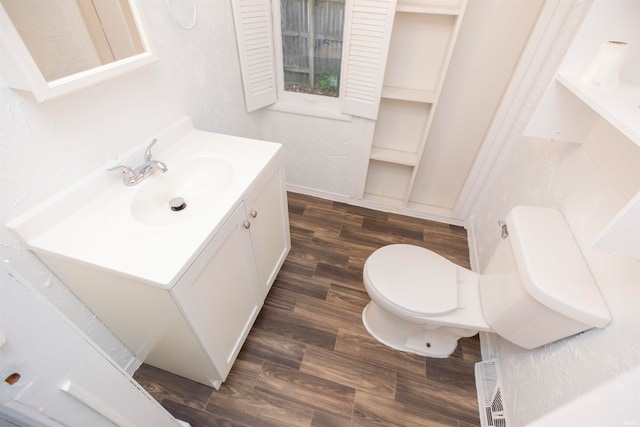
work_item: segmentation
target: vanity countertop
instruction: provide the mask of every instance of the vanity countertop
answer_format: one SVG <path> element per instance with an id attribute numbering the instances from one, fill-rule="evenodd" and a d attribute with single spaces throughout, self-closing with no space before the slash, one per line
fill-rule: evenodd
<path id="1" fill-rule="evenodd" d="M 168 170 L 165 174 L 156 173 L 134 187 L 124 187 L 121 174 L 105 171 L 109 167 L 123 163 L 133 165 L 141 158 L 142 147 L 137 147 L 130 159 L 113 162 L 96 171 L 70 188 L 9 223 L 7 227 L 13 230 L 30 250 L 70 259 L 166 289 L 173 287 L 202 249 L 248 193 L 260 175 L 283 152 L 280 144 L 202 131 L 194 129 L 190 119 L 184 118 L 158 134 L 153 157 L 167 164 Z M 203 186 L 201 181 L 195 184 L 190 176 L 177 184 L 171 182 L 175 174 L 216 174 L 215 167 L 225 165 L 225 183 L 217 183 L 208 176 L 211 185 Z M 184 198 L 188 206 L 184 211 L 170 212 L 168 202 L 170 191 L 183 192 L 192 195 Z M 162 198 L 162 214 L 156 216 L 152 210 L 159 209 L 157 197 Z M 206 162 L 212 158 L 216 160 L 208 171 Z M 173 185 L 176 190 L 167 190 Z M 167 198 L 166 215 L 164 204 Z"/>

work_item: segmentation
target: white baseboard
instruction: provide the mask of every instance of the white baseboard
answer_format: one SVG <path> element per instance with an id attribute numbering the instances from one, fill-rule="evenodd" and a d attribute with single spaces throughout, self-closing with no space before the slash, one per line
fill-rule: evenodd
<path id="1" fill-rule="evenodd" d="M 385 212 L 393 213 L 453 225 L 467 228 L 465 221 L 432 214 L 416 209 L 406 207 L 392 206 L 370 200 L 360 199 L 355 199 L 349 196 L 315 189 L 291 184 L 287 184 L 287 190 L 293 192 L 307 195 L 347 204 Z"/>

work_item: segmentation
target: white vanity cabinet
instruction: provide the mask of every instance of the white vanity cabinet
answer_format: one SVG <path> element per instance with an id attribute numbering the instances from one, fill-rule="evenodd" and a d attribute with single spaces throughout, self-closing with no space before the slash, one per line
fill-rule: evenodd
<path id="1" fill-rule="evenodd" d="M 121 179 L 104 168 L 89 176 L 75 187 L 12 222 L 8 225 L 41 260 L 79 297 L 136 356 L 130 363 L 130 371 L 142 362 L 216 388 L 225 380 L 291 247 L 286 196 L 283 151 L 280 144 L 194 130 L 189 119 L 182 119 L 158 135 L 158 157 L 168 165 L 168 171 L 136 186 L 124 187 Z M 186 203 L 185 211 L 169 212 L 168 199 L 184 195 Z M 144 200 L 139 210 L 135 203 Z M 168 141 L 163 153 L 162 141 Z M 70 210 L 79 204 L 84 208 Z"/>
<path id="2" fill-rule="evenodd" d="M 286 198 L 284 170 L 280 166 L 275 173 L 261 181 L 257 187 L 247 198 L 244 203 L 247 220 L 246 224 L 249 228 L 257 270 L 258 280 L 262 298 L 266 296 L 277 275 L 280 268 L 290 250 L 290 241 L 287 202 Z"/>
<path id="3" fill-rule="evenodd" d="M 287 207 L 282 169 L 279 168 L 265 177 L 239 206 L 234 211 L 232 215 L 215 235 L 171 291 L 174 297 L 222 380 L 226 377 L 250 330 L 268 292 L 290 248 Z"/>
<path id="4" fill-rule="evenodd" d="M 262 300 L 258 285 L 256 268 L 252 251 L 249 233 L 244 226 L 245 218 L 244 207 L 242 203 L 222 228 L 213 238 L 171 291 L 177 303 L 211 361 L 221 379 L 226 377 L 262 305 Z"/>

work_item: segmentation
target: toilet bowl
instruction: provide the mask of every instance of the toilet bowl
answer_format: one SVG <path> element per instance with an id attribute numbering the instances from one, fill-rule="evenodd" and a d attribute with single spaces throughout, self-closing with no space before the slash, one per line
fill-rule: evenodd
<path id="1" fill-rule="evenodd" d="M 364 285 L 372 300 L 363 311 L 363 322 L 367 331 L 381 342 L 393 348 L 431 357 L 447 357 L 456 349 L 458 338 L 472 336 L 479 331 L 492 331 L 482 315 L 479 292 L 479 275 L 455 264 L 432 251 L 416 246 L 404 244 L 382 246 L 367 259 L 363 272 Z"/>
<path id="2" fill-rule="evenodd" d="M 485 272 L 481 275 L 454 263 L 430 250 L 413 245 L 397 244 L 381 247 L 369 256 L 363 270 L 363 282 L 371 301 L 365 308 L 362 315 L 364 325 L 368 332 L 380 342 L 395 349 L 430 357 L 447 357 L 456 349 L 459 338 L 472 336 L 481 331 L 497 333 L 514 343 L 525 348 L 533 348 L 592 328 L 606 326 L 610 320 L 608 309 L 562 215 L 554 209 L 535 207 L 518 207 L 513 209 L 506 219 L 508 235 L 498 243 Z"/>

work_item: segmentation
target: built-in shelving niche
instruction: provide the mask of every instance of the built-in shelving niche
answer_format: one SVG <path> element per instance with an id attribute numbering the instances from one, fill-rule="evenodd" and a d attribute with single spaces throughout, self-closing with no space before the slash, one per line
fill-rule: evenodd
<path id="1" fill-rule="evenodd" d="M 620 87 L 614 90 L 608 90 L 583 81 L 582 75 L 602 44 L 611 40 L 634 42 L 640 39 L 640 27 L 632 17 L 640 16 L 640 2 L 620 0 L 594 0 L 584 21 L 565 57 L 555 77 L 541 100 L 524 132 L 525 135 L 579 143 L 583 142 L 598 119 L 604 119 L 640 148 L 640 59 L 637 48 L 633 49 L 622 70 Z M 594 243 L 594 247 L 603 251 L 624 255 L 640 259 L 640 185 L 637 192 L 604 228 Z"/>
<path id="2" fill-rule="evenodd" d="M 365 187 L 365 194 L 370 200 L 379 201 L 385 201 L 389 204 L 397 207 L 402 205 L 404 197 L 404 190 L 409 179 L 413 168 L 410 166 L 375 160 L 370 160 L 368 178 Z"/>
<path id="3" fill-rule="evenodd" d="M 422 134 L 429 116 L 431 104 L 391 99 L 382 99 L 380 105 L 379 116 L 375 126 L 371 158 L 411 166 L 415 166 L 418 160 L 416 155 L 419 151 Z"/>
<path id="4" fill-rule="evenodd" d="M 364 199 L 395 207 L 406 207 L 410 205 L 409 198 L 420 161 L 459 29 L 460 19 L 466 5 L 466 0 L 399 0 L 397 5 L 384 80 L 379 113 L 376 122 L 364 191 Z"/>
<path id="5" fill-rule="evenodd" d="M 446 15 L 418 13 L 396 12 L 389 50 L 387 66 L 385 71 L 384 82 L 385 88 L 398 88 L 407 89 L 414 94 L 409 97 L 418 96 L 423 98 L 424 102 L 433 102 L 437 94 L 443 69 L 448 64 L 444 63 L 452 37 L 456 16 Z"/>

